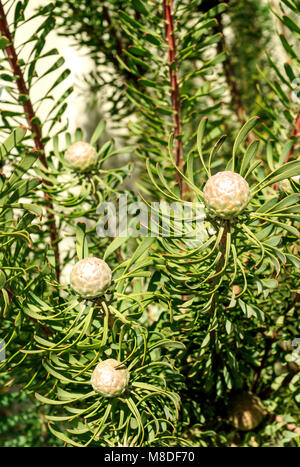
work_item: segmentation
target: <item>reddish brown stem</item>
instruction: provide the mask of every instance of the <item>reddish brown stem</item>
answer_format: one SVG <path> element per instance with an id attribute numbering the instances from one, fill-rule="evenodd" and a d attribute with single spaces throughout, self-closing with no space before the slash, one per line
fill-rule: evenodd
<path id="1" fill-rule="evenodd" d="M 19 63 L 14 45 L 12 36 L 9 29 L 5 12 L 1 0 L 0 2 L 0 30 L 2 35 L 8 39 L 9 43 L 5 48 L 9 64 L 16 79 L 16 83 L 20 98 L 22 95 L 22 103 L 27 123 L 30 129 L 36 150 L 39 154 L 39 159 L 45 168 L 48 168 L 45 152 L 44 142 L 43 144 L 41 127 L 36 116 L 29 94 L 29 91 L 25 82 L 23 73 Z M 50 211 L 53 211 L 53 206 L 48 193 L 44 192 L 44 197 L 46 202 L 47 214 L 47 219 L 49 224 L 51 245 L 54 251 L 56 270 L 56 277 L 58 281 L 60 277 L 59 262 L 58 232 L 57 229 L 54 214 Z M 50 182 L 44 181 L 44 184 L 49 186 Z"/>
<path id="2" fill-rule="evenodd" d="M 223 63 L 223 67 L 227 83 L 230 91 L 231 101 L 234 108 L 236 110 L 239 121 L 243 124 L 245 123 L 245 109 L 243 104 L 241 95 L 236 78 L 233 67 L 229 52 L 227 52 L 226 42 L 225 37 L 223 31 L 223 26 L 222 15 L 220 14 L 216 16 L 217 22 L 217 26 L 215 27 L 215 31 L 220 33 L 223 39 L 217 43 L 217 50 L 219 54 L 225 51 L 226 53 L 226 58 Z"/>
<path id="3" fill-rule="evenodd" d="M 178 81 L 178 76 L 176 62 L 176 44 L 174 32 L 173 7 L 173 0 L 163 0 L 165 27 L 166 38 L 168 47 L 168 56 L 169 72 L 171 91 L 171 98 L 173 114 L 173 119 L 175 143 L 175 158 L 176 164 L 180 171 L 183 172 L 183 154 L 182 131 L 181 109 L 180 102 L 180 95 Z M 183 194 L 183 183 L 181 175 L 177 172 L 176 179 L 178 183 L 181 198 Z"/>

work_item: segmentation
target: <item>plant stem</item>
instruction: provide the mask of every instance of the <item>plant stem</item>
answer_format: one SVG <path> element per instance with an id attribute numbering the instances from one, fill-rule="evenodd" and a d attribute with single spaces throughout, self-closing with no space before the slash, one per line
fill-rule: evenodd
<path id="1" fill-rule="evenodd" d="M 297 138 L 300 134 L 300 108 L 299 108 L 295 122 L 293 129 L 291 133 L 291 138 Z M 296 141 L 295 141 L 288 154 L 285 159 L 285 163 L 289 161 L 293 155 L 295 151 L 296 143 Z"/>
<path id="2" fill-rule="evenodd" d="M 262 371 L 267 361 L 272 348 L 273 343 L 277 335 L 281 328 L 277 328 L 273 333 L 272 337 L 268 339 L 268 340 L 265 347 L 265 351 L 261 361 L 258 369 L 254 376 L 251 390 L 254 394 L 256 390 L 261 376 Z"/>
<path id="3" fill-rule="evenodd" d="M 245 109 L 243 104 L 241 95 L 230 56 L 226 49 L 226 42 L 223 30 L 222 14 L 218 14 L 216 18 L 218 22 L 217 26 L 215 27 L 215 31 L 221 33 L 223 39 L 217 43 L 217 50 L 219 54 L 225 50 L 226 54 L 226 58 L 223 63 L 223 67 L 227 83 L 230 91 L 231 101 L 233 106 L 242 125 L 246 122 L 245 117 Z"/>
<path id="4" fill-rule="evenodd" d="M 180 171 L 183 172 L 183 153 L 182 130 L 181 110 L 180 101 L 180 95 L 178 81 L 178 76 L 176 62 L 176 44 L 174 31 L 173 8 L 173 0 L 163 0 L 166 39 L 168 47 L 168 61 L 171 92 L 171 98 L 173 114 L 173 128 L 175 140 L 175 158 L 176 164 Z M 176 179 L 179 187 L 181 199 L 183 195 L 183 182 L 179 173 L 176 174 Z"/>
<path id="5" fill-rule="evenodd" d="M 255 392 L 258 386 L 259 381 L 261 377 L 261 374 L 270 355 L 271 349 L 272 351 L 272 346 L 277 335 L 281 330 L 282 326 L 275 329 L 272 335 L 268 340 L 266 344 L 264 354 L 260 363 L 260 365 L 257 371 L 254 376 L 253 380 L 252 389 L 251 387 L 252 392 Z M 296 292 L 293 296 L 292 302 L 288 308 L 285 312 L 284 320 L 289 311 L 295 306 L 299 299 L 299 296 Z"/>
<path id="6" fill-rule="evenodd" d="M 8 24 L 6 15 L 3 6 L 2 1 L 0 0 L 0 30 L 2 35 L 8 39 L 10 44 L 5 48 L 9 64 L 16 79 L 16 83 L 20 98 L 22 95 L 22 103 L 27 123 L 30 129 L 36 150 L 39 154 L 39 159 L 45 168 L 48 168 L 45 152 L 44 144 L 42 138 L 42 132 L 40 124 L 37 118 L 30 98 L 29 91 L 26 84 L 22 70 L 19 64 L 18 57 L 14 45 L 12 36 Z M 60 274 L 59 266 L 60 262 L 58 242 L 58 232 L 53 212 L 53 206 L 49 194 L 44 191 L 44 198 L 46 203 L 47 219 L 49 224 L 50 234 L 50 243 L 54 251 L 55 261 L 55 268 L 57 281 L 59 282 Z M 51 185 L 48 181 L 42 181 L 46 185 Z"/>

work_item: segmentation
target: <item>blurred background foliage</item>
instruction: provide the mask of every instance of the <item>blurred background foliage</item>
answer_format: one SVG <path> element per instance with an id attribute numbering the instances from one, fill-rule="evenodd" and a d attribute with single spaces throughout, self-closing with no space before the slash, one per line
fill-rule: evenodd
<path id="1" fill-rule="evenodd" d="M 41 2 L 39 9 L 30 0 L 1 2 L 0 20 L 1 80 L 6 96 L 1 103 L 0 241 L 0 332 L 6 343 L 6 361 L 0 364 L 0 446 L 120 445 L 247 446 L 299 446 L 299 364 L 292 341 L 299 337 L 299 178 L 299 149 L 300 119 L 298 91 L 299 61 L 300 10 L 297 0 L 267 1 L 252 0 L 208 1 L 106 0 Z M 203 202 L 203 186 L 212 172 L 234 169 L 246 177 L 252 192 L 251 204 L 235 223 L 224 222 L 207 215 L 201 235 L 202 245 L 189 244 L 186 238 L 167 237 L 101 238 L 96 233 L 100 220 L 97 207 L 108 200 L 116 204 L 123 194 L 133 209 L 135 201 Z M 62 41 L 67 37 L 78 51 L 85 50 L 93 64 L 92 70 L 82 70 L 78 82 L 85 99 L 88 125 L 70 134 L 66 113 L 73 86 L 66 85 L 70 73 L 63 59 L 47 38 L 54 29 Z M 69 287 L 68 274 L 75 261 L 91 254 L 105 259 L 113 271 L 113 287 L 98 301 L 81 301 Z M 108 401 L 95 395 L 88 383 L 96 361 L 111 357 L 125 361 L 131 372 L 130 390 L 125 396 Z M 266 411 L 263 423 L 251 432 L 239 432 L 229 423 L 227 409 L 231 396 L 241 390 L 254 392 L 262 399 Z M 97 166 L 86 174 L 71 170 L 63 155 L 72 142 L 84 140 L 94 145 L 99 156 Z M 164 20 L 173 3 L 173 24 Z M 31 31 L 25 42 L 19 39 L 28 27 Z M 48 63 L 41 72 L 40 64 L 46 59 Z"/>

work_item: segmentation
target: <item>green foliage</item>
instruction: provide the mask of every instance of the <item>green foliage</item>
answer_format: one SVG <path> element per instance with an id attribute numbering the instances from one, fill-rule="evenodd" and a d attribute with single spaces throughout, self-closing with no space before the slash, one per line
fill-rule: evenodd
<path id="1" fill-rule="evenodd" d="M 132 0 L 128 2 L 109 0 L 101 2 L 57 1 L 38 9 L 31 17 L 28 12 L 30 1 L 16 2 L 9 0 L 1 9 L 1 77 L 7 97 L 1 103 L 0 125 L 2 134 L 0 188 L 0 336 L 6 344 L 4 361 L 0 361 L 0 374 L 4 382 L 1 391 L 1 410 L 6 418 L 0 433 L 0 445 L 147 446 L 299 446 L 299 362 L 292 342 L 299 337 L 299 200 L 300 161 L 297 152 L 297 138 L 300 134 L 299 103 L 291 98 L 299 64 L 297 47 L 292 46 L 299 36 L 299 8 L 293 0 L 281 0 L 279 12 L 260 2 L 221 2 Z M 63 35 L 72 37 L 77 47 L 87 47 L 96 69 L 84 78 L 93 94 L 105 101 L 107 119 L 96 123 L 89 142 L 97 152 L 97 163 L 83 173 L 71 168 L 64 156 L 71 144 L 88 139 L 80 128 L 71 135 L 64 114 L 72 88 L 66 88 L 55 102 L 52 93 L 69 74 L 56 50 L 47 48 L 48 34 L 55 28 Z M 215 217 L 204 208 L 203 188 L 208 178 L 217 171 L 238 172 L 250 185 L 251 200 L 241 214 L 230 221 Z M 67 273 L 77 260 L 91 256 L 103 258 L 114 274 L 111 286 L 97 299 L 84 299 L 71 290 Z M 239 433 L 230 423 L 227 410 L 232 395 L 241 390 L 253 392 L 261 398 L 267 412 L 261 425 L 251 432 Z M 130 371 L 129 387 L 123 394 L 110 400 L 93 391 L 90 380 L 96 364 L 110 357 L 121 361 Z M 126 196 L 131 232 L 139 223 L 140 235 L 100 236 L 98 228 L 108 222 L 112 213 L 98 210 L 108 202 L 115 206 Z M 281 25 L 278 43 L 288 58 L 281 68 L 274 53 L 262 49 L 274 43 L 271 17 Z M 157 202 L 151 225 L 143 226 L 136 212 L 137 201 Z M 169 234 L 154 236 L 149 227 L 163 227 L 168 210 L 167 202 L 183 209 L 169 211 Z M 39 23 L 31 35 L 17 48 L 16 38 L 33 19 Z M 127 129 L 121 144 L 106 136 L 105 128 Z M 189 233 L 177 230 L 185 207 L 189 207 Z M 39 71 L 40 60 L 50 60 L 46 73 Z M 41 111 L 44 100 L 54 101 L 48 113 Z M 251 40 L 260 41 L 261 53 L 258 58 Z M 37 102 L 32 102 L 33 88 L 41 91 Z M 205 213 L 199 225 L 199 205 Z M 137 176 L 133 170 L 135 161 L 139 169 Z M 188 234 L 198 231 L 196 240 Z M 234 35 L 228 40 L 228 27 Z M 19 432 L 29 432 L 25 439 Z"/>
<path id="2" fill-rule="evenodd" d="M 47 426 L 45 416 L 45 406 L 38 406 L 34 399 L 24 392 L 20 392 L 20 387 L 11 387 L 8 380 L 5 385 L 1 386 L 1 403 L 0 412 L 1 418 L 0 441 L 1 447 L 27 447 L 38 446 L 42 447 L 59 446 L 60 444 L 56 437 L 52 436 L 51 432 L 47 430 Z"/>

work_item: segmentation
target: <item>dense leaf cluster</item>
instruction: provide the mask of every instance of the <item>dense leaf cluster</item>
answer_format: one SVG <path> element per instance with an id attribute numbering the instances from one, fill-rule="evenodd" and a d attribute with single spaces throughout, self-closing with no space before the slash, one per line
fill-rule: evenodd
<path id="1" fill-rule="evenodd" d="M 228 4 L 198 0 L 54 1 L 30 15 L 31 0 L 0 2 L 0 61 L 2 94 L 0 120 L 1 144 L 0 213 L 0 337 L 6 345 L 4 362 L 0 362 L 0 410 L 5 419 L 0 432 L 1 445 L 145 446 L 160 445 L 217 446 L 299 446 L 299 357 L 292 343 L 299 338 L 299 183 L 300 167 L 297 138 L 300 134 L 300 112 L 296 94 L 299 56 L 296 44 L 300 34 L 298 1 L 282 0 L 272 8 L 267 2 L 232 0 Z M 72 89 L 64 84 L 69 74 L 57 50 L 48 48 L 48 36 L 53 29 L 72 37 L 77 47 L 86 47 L 95 65 L 94 71 L 81 77 L 96 100 L 107 103 L 106 120 L 96 121 L 89 142 L 97 151 L 97 164 L 82 172 L 71 168 L 63 155 L 72 143 L 88 139 L 81 128 L 71 135 L 64 115 Z M 211 175 L 222 170 L 237 172 L 248 181 L 252 198 L 241 214 L 230 221 L 215 216 L 207 210 L 199 228 L 194 208 L 203 204 L 203 188 Z M 76 261 L 94 255 L 107 261 L 113 273 L 112 283 L 104 295 L 95 299 L 83 299 L 70 288 L 68 273 Z M 96 393 L 89 382 L 96 363 L 109 358 L 120 360 L 130 371 L 129 387 L 121 396 L 109 399 Z M 262 399 L 266 412 L 262 424 L 251 432 L 240 433 L 230 423 L 228 413 L 231 397 L 240 391 L 252 391 Z M 164 224 L 166 203 L 191 207 L 190 231 L 199 230 L 196 240 L 177 232 L 183 214 L 170 210 L 170 235 L 151 236 L 137 214 L 137 201 L 157 205 L 156 228 Z M 98 227 L 109 220 L 109 214 L 98 210 L 106 201 L 117 205 L 126 194 L 132 229 L 138 224 L 143 236 L 99 236 Z M 117 144 L 107 135 L 113 126 L 128 132 Z M 19 41 L 26 24 L 34 24 L 32 35 Z M 39 66 L 46 58 L 49 66 L 45 72 Z M 283 64 L 278 64 L 279 53 L 287 55 Z M 59 99 L 52 96 L 56 88 L 62 89 Z M 35 102 L 32 97 L 37 88 L 41 96 Z M 43 101 L 53 102 L 45 113 Z"/>

